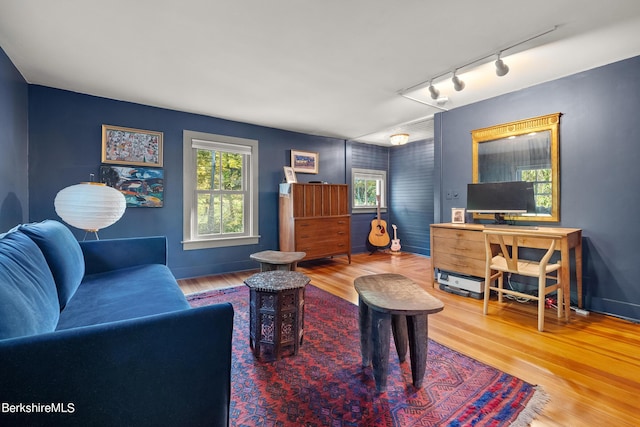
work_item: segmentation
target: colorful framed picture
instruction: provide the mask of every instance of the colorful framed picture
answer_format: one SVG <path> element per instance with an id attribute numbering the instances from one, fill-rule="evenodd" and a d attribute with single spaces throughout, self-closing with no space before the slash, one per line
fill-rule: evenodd
<path id="1" fill-rule="evenodd" d="M 465 208 L 452 208 L 452 223 L 465 223 Z"/>
<path id="2" fill-rule="evenodd" d="M 100 181 L 120 191 L 125 196 L 127 207 L 162 207 L 164 195 L 164 183 L 163 178 L 164 172 L 162 168 L 153 168 L 133 166 L 118 166 L 102 165 L 100 171 Z"/>
<path id="3" fill-rule="evenodd" d="M 293 169 L 294 168 L 285 166 L 283 169 L 284 169 L 285 178 L 287 183 L 297 183 L 297 178 Z"/>
<path id="4" fill-rule="evenodd" d="M 291 166 L 295 172 L 317 174 L 319 169 L 318 170 L 319 158 L 319 153 L 315 152 L 311 152 L 295 150 L 291 149 Z"/>
<path id="5" fill-rule="evenodd" d="M 134 165 L 152 167 L 159 167 L 163 166 L 163 133 L 159 132 L 106 125 L 102 125 L 102 163 Z"/>

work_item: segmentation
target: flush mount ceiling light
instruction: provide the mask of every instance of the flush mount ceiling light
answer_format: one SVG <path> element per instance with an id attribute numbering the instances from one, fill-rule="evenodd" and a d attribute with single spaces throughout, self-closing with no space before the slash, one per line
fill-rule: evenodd
<path id="1" fill-rule="evenodd" d="M 394 134 L 390 136 L 390 143 L 393 145 L 402 145 L 407 143 L 409 138 L 409 134 L 405 133 L 397 133 L 399 134 Z"/>
<path id="2" fill-rule="evenodd" d="M 505 76 L 509 71 L 509 67 L 504 62 L 501 58 L 501 53 L 503 52 L 500 52 L 496 61 L 495 62 L 496 71 L 496 75 L 500 77 Z"/>

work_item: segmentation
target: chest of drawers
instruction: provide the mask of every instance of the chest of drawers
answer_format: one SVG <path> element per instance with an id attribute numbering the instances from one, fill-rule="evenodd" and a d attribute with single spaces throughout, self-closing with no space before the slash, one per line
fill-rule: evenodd
<path id="1" fill-rule="evenodd" d="M 279 200 L 279 240 L 281 251 L 296 252 L 306 252 L 305 260 L 315 259 L 346 254 L 350 263 L 351 255 L 350 227 L 351 221 L 348 205 L 348 184 L 307 184 L 293 183 L 280 185 Z"/>

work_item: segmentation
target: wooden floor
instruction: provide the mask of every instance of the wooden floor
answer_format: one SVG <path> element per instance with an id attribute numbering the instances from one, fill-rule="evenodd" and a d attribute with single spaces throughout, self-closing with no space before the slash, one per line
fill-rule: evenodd
<path id="1" fill-rule="evenodd" d="M 516 302 L 507 302 L 500 306 L 496 299 L 490 303 L 488 316 L 482 315 L 482 301 L 454 295 L 432 288 L 430 258 L 406 253 L 396 254 L 378 252 L 374 254 L 355 254 L 350 265 L 345 257 L 300 263 L 298 270 L 310 276 L 312 284 L 356 304 L 357 296 L 353 287 L 353 280 L 362 275 L 390 272 L 402 274 L 414 280 L 444 302 L 445 310 L 429 317 L 429 337 L 440 343 L 533 384 L 541 385 L 552 399 L 531 426 L 640 426 L 640 325 L 612 317 L 592 313 L 588 316 L 579 316 L 572 312 L 570 324 L 556 318 L 554 310 L 548 309 L 545 321 L 545 333 L 538 332 L 535 306 Z M 243 279 L 257 271 L 250 271 L 179 281 L 185 294 L 216 288 L 242 285 Z"/>

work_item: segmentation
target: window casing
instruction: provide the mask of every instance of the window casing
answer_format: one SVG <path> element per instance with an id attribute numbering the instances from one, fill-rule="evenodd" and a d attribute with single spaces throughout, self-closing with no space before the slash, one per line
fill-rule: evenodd
<path id="1" fill-rule="evenodd" d="M 258 244 L 258 141 L 191 131 L 183 131 L 183 209 L 184 213 L 183 236 L 183 246 L 185 250 L 254 244 Z"/>
<path id="2" fill-rule="evenodd" d="M 365 213 L 377 211 L 377 203 L 376 196 L 380 195 L 380 207 L 382 211 L 386 211 L 387 203 L 387 178 L 386 171 L 380 170 L 361 169 L 352 168 L 352 213 Z"/>

